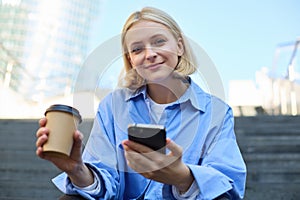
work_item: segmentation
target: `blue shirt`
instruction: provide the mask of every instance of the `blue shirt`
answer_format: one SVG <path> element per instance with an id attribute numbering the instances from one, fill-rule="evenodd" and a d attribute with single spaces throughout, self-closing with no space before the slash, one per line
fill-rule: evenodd
<path id="1" fill-rule="evenodd" d="M 197 199 L 213 199 L 224 194 L 230 199 L 242 199 L 244 195 L 246 178 L 246 167 L 237 143 L 234 131 L 234 120 L 231 108 L 221 100 L 205 92 L 196 84 L 191 79 L 190 86 L 184 94 L 175 102 L 165 108 L 164 115 L 158 123 L 166 127 L 167 135 L 170 138 L 183 148 L 183 153 L 182 160 L 190 169 L 200 190 Z M 126 164 L 123 148 L 121 142 L 127 138 L 127 130 L 128 124 L 135 123 L 149 124 L 154 123 L 147 105 L 149 102 L 146 92 L 146 86 L 136 91 L 126 89 L 117 89 L 105 97 L 99 105 L 91 133 L 83 154 L 83 160 L 99 177 L 101 184 L 101 191 L 97 194 L 89 194 L 73 186 L 65 173 L 61 174 L 52 180 L 60 190 L 68 194 L 79 194 L 90 199 L 136 199 L 143 195 L 145 199 L 174 199 L 171 186 L 150 180 L 135 172 Z"/>

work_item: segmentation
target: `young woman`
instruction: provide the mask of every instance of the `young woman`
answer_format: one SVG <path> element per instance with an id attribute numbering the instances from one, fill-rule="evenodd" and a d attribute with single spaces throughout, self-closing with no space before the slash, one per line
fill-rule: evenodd
<path id="1" fill-rule="evenodd" d="M 218 198 L 237 199 L 242 199 L 244 194 L 246 177 L 246 167 L 235 138 L 233 117 L 231 108 L 221 100 L 204 92 L 189 76 L 196 71 L 196 64 L 192 50 L 178 25 L 169 15 L 158 9 L 147 7 L 130 15 L 123 28 L 122 35 L 122 41 L 125 76 L 120 78 L 120 83 L 123 87 L 114 91 L 105 97 L 99 105 L 92 130 L 82 156 L 82 135 L 78 130 L 74 134 L 74 143 L 70 158 L 64 159 L 43 155 L 43 145 L 47 140 L 49 132 L 44 126 L 47 122 L 45 118 L 40 120 L 40 127 L 37 133 L 37 156 L 50 161 L 65 172 L 53 179 L 58 188 L 67 194 L 77 194 L 90 199 L 214 199 Z M 127 131 L 128 125 L 133 123 L 152 124 L 162 124 L 166 129 L 167 135 L 166 145 L 167 153 L 163 154 L 141 144 L 128 140 Z"/>

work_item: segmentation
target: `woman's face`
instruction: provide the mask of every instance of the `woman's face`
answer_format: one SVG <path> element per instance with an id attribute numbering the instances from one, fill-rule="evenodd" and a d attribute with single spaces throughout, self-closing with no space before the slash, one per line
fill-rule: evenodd
<path id="1" fill-rule="evenodd" d="M 141 20 L 132 26 L 128 31 L 125 37 L 125 42 L 128 49 L 128 58 L 133 68 L 135 68 L 138 74 L 144 78 L 149 82 L 159 82 L 164 80 L 169 77 L 174 70 L 177 65 L 178 61 L 178 56 L 180 56 L 184 53 L 182 41 L 183 40 L 175 38 L 171 31 L 162 24 L 150 21 Z"/>

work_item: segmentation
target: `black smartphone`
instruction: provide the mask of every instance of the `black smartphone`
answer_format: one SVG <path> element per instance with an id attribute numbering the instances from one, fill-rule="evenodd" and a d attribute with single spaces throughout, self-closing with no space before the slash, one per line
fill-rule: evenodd
<path id="1" fill-rule="evenodd" d="M 145 124 L 129 124 L 128 129 L 128 136 L 129 140 L 131 140 L 149 147 L 154 150 L 164 154 L 166 150 L 165 145 L 166 147 L 166 132 L 165 127 L 161 125 Z"/>

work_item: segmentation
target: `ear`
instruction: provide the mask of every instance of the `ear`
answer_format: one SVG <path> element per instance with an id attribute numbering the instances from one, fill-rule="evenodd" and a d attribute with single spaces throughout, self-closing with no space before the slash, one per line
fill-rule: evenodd
<path id="1" fill-rule="evenodd" d="M 178 38 L 177 47 L 177 54 L 178 56 L 182 56 L 184 52 L 184 46 L 183 41 L 181 37 Z"/>

